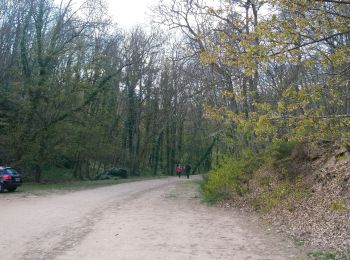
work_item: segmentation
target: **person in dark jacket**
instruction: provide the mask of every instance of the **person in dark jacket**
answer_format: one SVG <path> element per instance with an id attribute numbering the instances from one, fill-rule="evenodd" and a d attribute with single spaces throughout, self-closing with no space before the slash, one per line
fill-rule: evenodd
<path id="1" fill-rule="evenodd" d="M 189 178 L 190 173 L 191 169 L 191 166 L 188 164 L 186 164 L 185 167 L 185 171 L 187 178 L 188 180 Z"/>

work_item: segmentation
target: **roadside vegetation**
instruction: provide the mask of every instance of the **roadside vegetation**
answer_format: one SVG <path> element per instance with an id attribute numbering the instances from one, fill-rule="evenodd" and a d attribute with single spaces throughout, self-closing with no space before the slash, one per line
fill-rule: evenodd
<path id="1" fill-rule="evenodd" d="M 349 199 L 350 157 L 349 151 L 344 148 L 326 145 L 322 146 L 309 146 L 305 144 L 301 145 L 297 143 L 288 144 L 283 143 L 269 149 L 255 158 L 243 158 L 239 160 L 228 161 L 222 160 L 223 164 L 215 167 L 209 172 L 201 186 L 205 202 L 214 203 L 228 207 L 239 208 L 251 212 L 258 213 L 261 218 L 278 230 L 293 238 L 298 246 L 308 246 L 310 251 L 309 255 L 310 259 L 347 259 L 349 252 L 348 242 L 350 207 Z M 254 167 L 248 175 L 247 168 L 241 165 L 249 165 Z"/>
<path id="2" fill-rule="evenodd" d="M 249 191 L 249 182 L 256 174 L 258 170 L 276 163 L 281 163 L 290 157 L 296 144 L 295 142 L 289 143 L 284 141 L 284 143 L 272 145 L 261 152 L 262 153 L 257 154 L 248 149 L 244 150 L 239 158 L 218 155 L 220 158 L 213 167 L 209 174 L 205 176 L 202 188 L 206 201 L 214 203 L 223 200 L 228 199 L 236 195 L 242 196 Z M 261 178 L 259 181 L 261 186 L 269 186 L 271 181 L 269 176 Z M 283 178 L 285 180 L 284 187 L 280 187 L 284 192 L 287 192 L 289 184 L 288 174 L 285 172 Z M 279 191 L 276 191 L 276 196 L 278 196 Z"/>

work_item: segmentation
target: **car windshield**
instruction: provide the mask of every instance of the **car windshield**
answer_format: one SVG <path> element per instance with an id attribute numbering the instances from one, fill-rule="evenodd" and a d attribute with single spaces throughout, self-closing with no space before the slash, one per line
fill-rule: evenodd
<path id="1" fill-rule="evenodd" d="M 17 173 L 14 169 L 8 168 L 6 170 L 5 168 L 5 173 L 11 175 L 17 175 Z"/>

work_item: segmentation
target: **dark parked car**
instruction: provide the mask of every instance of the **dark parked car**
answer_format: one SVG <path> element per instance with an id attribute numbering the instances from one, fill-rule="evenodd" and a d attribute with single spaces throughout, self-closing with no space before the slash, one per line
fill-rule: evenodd
<path id="1" fill-rule="evenodd" d="M 0 193 L 4 191 L 6 189 L 10 192 L 12 192 L 16 190 L 18 186 L 20 186 L 22 185 L 22 181 L 21 177 L 17 172 L 17 171 L 10 167 L 4 167 L 0 166 Z"/>
<path id="2" fill-rule="evenodd" d="M 112 168 L 102 173 L 97 175 L 95 178 L 95 180 L 102 180 L 111 179 L 124 178 L 128 178 L 128 172 L 126 169 L 120 168 Z"/>

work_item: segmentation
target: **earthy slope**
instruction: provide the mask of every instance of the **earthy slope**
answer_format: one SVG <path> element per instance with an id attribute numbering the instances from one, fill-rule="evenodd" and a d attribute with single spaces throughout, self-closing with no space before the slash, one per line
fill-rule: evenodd
<path id="1" fill-rule="evenodd" d="M 246 209 L 259 211 L 262 217 L 282 232 L 286 233 L 294 238 L 297 244 L 309 246 L 314 253 L 310 254 L 320 259 L 349 259 L 350 255 L 350 155 L 348 149 L 327 149 L 318 147 L 312 149 L 300 146 L 294 152 L 292 157 L 278 162 L 257 172 L 249 184 L 250 189 L 252 192 L 243 197 L 238 197 L 229 203 L 235 207 L 239 206 Z"/>

